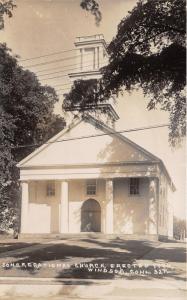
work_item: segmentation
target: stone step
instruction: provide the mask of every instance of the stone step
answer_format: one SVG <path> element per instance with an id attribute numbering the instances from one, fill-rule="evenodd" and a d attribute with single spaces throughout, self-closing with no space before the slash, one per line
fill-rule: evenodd
<path id="1" fill-rule="evenodd" d="M 25 233 L 19 234 L 18 238 L 21 239 L 75 239 L 82 239 L 86 238 L 97 239 L 115 239 L 134 240 L 153 240 L 158 241 L 158 235 L 149 235 L 129 234 L 108 234 L 92 232 L 88 232 L 90 233 L 66 233 L 62 234 L 56 233 L 58 234 L 53 233 L 35 234 Z"/>

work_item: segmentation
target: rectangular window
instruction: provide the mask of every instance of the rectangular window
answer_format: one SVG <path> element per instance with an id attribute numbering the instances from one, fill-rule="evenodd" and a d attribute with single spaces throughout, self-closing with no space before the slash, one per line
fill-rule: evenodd
<path id="1" fill-rule="evenodd" d="M 95 69 L 95 49 L 93 48 L 85 48 L 83 54 L 83 70 L 86 71 L 91 71 Z"/>
<path id="2" fill-rule="evenodd" d="M 139 195 L 139 178 L 130 178 L 130 195 Z"/>
<path id="3" fill-rule="evenodd" d="M 89 195 L 96 195 L 96 180 L 88 180 L 86 184 L 86 194 Z"/>
<path id="4" fill-rule="evenodd" d="M 55 183 L 53 182 L 48 182 L 47 185 L 46 194 L 48 197 L 55 196 Z"/>

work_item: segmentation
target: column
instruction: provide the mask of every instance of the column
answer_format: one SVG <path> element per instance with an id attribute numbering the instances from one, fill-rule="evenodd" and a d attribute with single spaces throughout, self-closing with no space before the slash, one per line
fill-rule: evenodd
<path id="1" fill-rule="evenodd" d="M 97 47 L 97 59 L 96 63 L 98 70 L 100 67 L 100 60 L 99 47 Z"/>
<path id="2" fill-rule="evenodd" d="M 81 47 L 80 52 L 79 56 L 80 54 L 80 71 L 82 71 L 83 67 L 83 50 Z"/>
<path id="3" fill-rule="evenodd" d="M 106 223 L 105 232 L 108 234 L 112 234 L 113 232 L 113 180 L 111 179 L 107 179 L 106 182 Z"/>
<path id="4" fill-rule="evenodd" d="M 66 181 L 62 181 L 61 184 L 61 195 L 60 200 L 61 198 L 60 213 L 60 233 L 68 233 L 68 182 Z"/>
<path id="5" fill-rule="evenodd" d="M 173 217 L 174 213 L 173 210 L 173 194 L 172 196 L 173 192 L 172 192 L 169 187 L 167 198 L 168 196 L 167 200 L 168 208 L 168 237 L 173 238 Z"/>
<path id="6" fill-rule="evenodd" d="M 149 181 L 149 200 L 148 198 L 149 204 L 148 202 L 149 208 L 149 222 L 148 233 L 151 234 L 156 234 L 158 233 L 157 228 L 158 224 L 157 223 L 157 208 L 158 204 L 157 199 L 157 179 L 155 178 L 150 178 Z"/>
<path id="7" fill-rule="evenodd" d="M 98 70 L 99 68 L 99 53 L 98 49 L 100 48 L 96 47 L 94 49 L 94 69 Z"/>
<path id="8" fill-rule="evenodd" d="M 21 233 L 27 233 L 28 227 L 28 214 L 29 198 L 29 186 L 28 182 L 22 182 L 21 184 L 22 188 L 22 192 L 21 207 Z"/>

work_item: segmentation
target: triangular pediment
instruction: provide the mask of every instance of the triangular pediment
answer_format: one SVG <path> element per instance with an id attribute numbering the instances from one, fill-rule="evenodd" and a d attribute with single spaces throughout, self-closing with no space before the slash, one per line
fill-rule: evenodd
<path id="1" fill-rule="evenodd" d="M 132 162 L 151 162 L 159 159 L 144 149 L 134 143 L 122 135 L 116 132 L 100 122 L 96 121 L 93 117 L 89 117 L 89 118 L 78 120 L 68 128 L 62 131 L 37 150 L 36 150 L 18 164 L 18 167 L 30 167 L 72 165 L 107 163 Z"/>

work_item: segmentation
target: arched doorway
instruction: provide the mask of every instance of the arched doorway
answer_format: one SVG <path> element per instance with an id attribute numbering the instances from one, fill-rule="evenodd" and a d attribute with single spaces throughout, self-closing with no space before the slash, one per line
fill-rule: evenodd
<path id="1" fill-rule="evenodd" d="M 87 199 L 83 204 L 81 210 L 81 232 L 100 232 L 101 230 L 101 209 L 100 205 L 96 200 L 92 199 Z"/>

